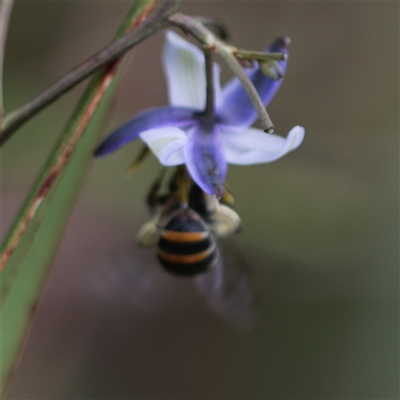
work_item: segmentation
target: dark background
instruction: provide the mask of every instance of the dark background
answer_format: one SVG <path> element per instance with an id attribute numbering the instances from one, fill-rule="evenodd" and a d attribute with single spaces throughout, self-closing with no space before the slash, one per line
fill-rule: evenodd
<path id="1" fill-rule="evenodd" d="M 285 135 L 294 124 L 306 127 L 306 139 L 299 149 L 273 164 L 250 167 L 230 167 L 228 181 L 236 199 L 236 208 L 243 221 L 243 231 L 232 240 L 235 256 L 252 269 L 258 307 L 258 320 L 249 327 L 253 310 L 220 303 L 220 311 L 207 307 L 207 298 L 199 294 L 196 281 L 182 280 L 168 275 L 159 268 L 153 251 L 135 248 L 135 232 L 149 217 L 144 205 L 144 195 L 160 168 L 153 157 L 129 180 L 123 174 L 141 145 L 137 142 L 108 157 L 94 162 L 62 244 L 35 323 L 8 397 L 15 399 L 193 398 L 338 399 L 393 399 L 399 396 L 398 377 L 398 248 L 399 6 L 397 2 L 227 2 L 185 1 L 182 12 L 219 18 L 229 26 L 232 43 L 242 48 L 261 49 L 282 33 L 292 38 L 287 77 L 268 110 L 279 133 Z M 131 4 L 127 2 L 16 2 L 11 22 L 5 65 L 5 103 L 7 111 L 19 106 L 110 41 Z M 65 124 L 83 88 L 82 84 L 25 126 L 2 151 L 3 231 L 15 214 L 30 185 Z M 105 134 L 144 108 L 166 104 L 165 82 L 159 58 L 164 36 L 159 34 L 138 47 L 127 70 Z M 231 76 L 224 67 L 224 80 Z"/>

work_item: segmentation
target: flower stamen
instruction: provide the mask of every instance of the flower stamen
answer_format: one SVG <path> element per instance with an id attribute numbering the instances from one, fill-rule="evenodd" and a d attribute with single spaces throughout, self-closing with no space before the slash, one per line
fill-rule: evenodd
<path id="1" fill-rule="evenodd" d="M 139 168 L 144 161 L 150 153 L 150 152 L 149 148 L 145 145 L 144 145 L 141 150 L 136 157 L 129 166 L 128 169 L 127 174 L 128 176 L 132 176 Z"/>

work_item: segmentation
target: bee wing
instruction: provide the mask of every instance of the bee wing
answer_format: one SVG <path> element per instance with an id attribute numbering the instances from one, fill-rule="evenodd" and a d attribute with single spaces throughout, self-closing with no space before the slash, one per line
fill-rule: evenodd
<path id="1" fill-rule="evenodd" d="M 101 263 L 97 265 L 96 270 L 87 281 L 85 286 L 86 290 L 107 308 L 126 310 L 130 310 L 141 314 L 162 316 L 185 307 L 190 308 L 192 303 L 196 300 L 197 294 L 193 289 L 193 282 L 167 273 L 160 266 L 156 256 L 155 251 L 138 247 L 135 243 L 129 243 L 120 247 L 103 259 Z"/>
<path id="2" fill-rule="evenodd" d="M 199 290 L 206 298 L 209 307 L 231 326 L 240 330 L 250 330 L 256 322 L 257 317 L 256 296 L 252 278 L 251 270 L 247 267 L 239 255 L 232 249 L 226 249 L 224 245 L 223 251 L 219 245 L 219 256 L 216 266 L 209 272 L 196 278 L 196 284 Z"/>

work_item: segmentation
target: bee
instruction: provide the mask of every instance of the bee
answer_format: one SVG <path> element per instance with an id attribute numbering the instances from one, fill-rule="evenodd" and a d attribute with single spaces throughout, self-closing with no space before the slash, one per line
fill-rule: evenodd
<path id="1" fill-rule="evenodd" d="M 241 221 L 237 213 L 232 209 L 233 199 L 229 192 L 219 201 L 214 197 L 205 193 L 190 179 L 185 178 L 185 171 L 179 168 L 169 181 L 166 191 L 162 188 L 164 173 L 157 179 L 148 196 L 147 202 L 153 215 L 152 219 L 141 228 L 138 235 L 139 243 L 144 247 L 158 246 L 158 258 L 162 266 L 168 271 L 180 276 L 195 276 L 208 271 L 215 267 L 219 259 L 219 252 L 215 240 L 232 236 L 240 229 Z"/>
<path id="2" fill-rule="evenodd" d="M 179 298 L 179 294 L 187 296 L 186 288 L 190 288 L 190 292 L 196 298 L 199 294 L 207 308 L 230 326 L 240 330 L 248 330 L 252 328 L 257 318 L 257 302 L 252 271 L 236 247 L 232 248 L 228 243 L 220 243 L 220 239 L 228 238 L 238 232 L 242 223 L 233 208 L 234 199 L 227 190 L 221 201 L 207 194 L 191 181 L 185 178 L 185 171 L 168 169 L 162 172 L 153 184 L 146 201 L 151 213 L 151 219 L 139 229 L 138 238 L 141 247 L 157 247 L 159 263 L 170 275 L 165 277 L 161 269 L 153 265 L 150 254 L 131 247 L 122 248 L 106 261 L 102 270 L 105 277 L 101 299 L 104 300 L 106 294 L 113 296 L 114 301 L 127 300 L 142 312 L 155 313 L 173 305 L 172 293 Z M 192 278 L 182 281 L 182 277 Z"/>

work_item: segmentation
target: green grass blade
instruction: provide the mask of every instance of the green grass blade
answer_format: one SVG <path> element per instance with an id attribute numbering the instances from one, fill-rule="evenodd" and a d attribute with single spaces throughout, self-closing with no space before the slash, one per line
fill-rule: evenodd
<path id="1" fill-rule="evenodd" d="M 54 156 L 62 144 L 66 144 L 83 122 L 87 123 L 85 133 L 69 158 L 68 162 L 38 207 L 28 227 L 0 277 L 1 293 L 1 324 L 0 328 L 1 338 L 1 393 L 4 394 L 16 364 L 17 359 L 33 319 L 33 314 L 42 292 L 54 257 L 86 171 L 92 157 L 92 151 L 98 140 L 98 134 L 115 93 L 117 85 L 117 80 L 114 72 L 108 76 L 112 81 L 105 91 L 101 93 L 102 99 L 99 103 L 94 102 L 95 96 L 99 96 L 99 84 L 104 80 L 105 72 L 104 70 L 95 75 L 74 111 L 62 137 L 55 149 L 27 199 L 28 204 L 31 196 L 35 195 L 35 189 L 43 184 L 41 180 L 50 169 L 54 160 Z M 117 36 L 121 36 L 126 30 L 150 11 L 154 6 L 156 0 L 138 0 L 130 11 Z M 84 121 L 88 114 L 87 108 L 90 104 L 96 109 L 90 120 Z M 20 215 L 24 213 L 24 205 Z"/>

